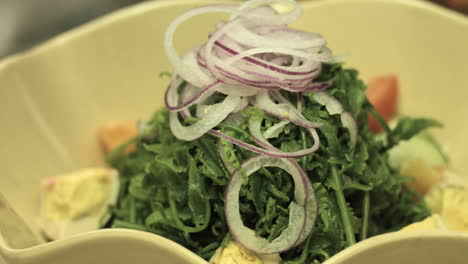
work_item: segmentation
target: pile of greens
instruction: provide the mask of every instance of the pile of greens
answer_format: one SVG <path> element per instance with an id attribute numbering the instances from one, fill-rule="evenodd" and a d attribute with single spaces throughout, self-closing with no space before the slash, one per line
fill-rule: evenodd
<path id="1" fill-rule="evenodd" d="M 322 72 L 317 81 L 333 79 L 333 85 L 326 91 L 337 98 L 356 119 L 359 131 L 355 149 L 349 146 L 349 133 L 342 126 L 339 116 L 330 116 L 325 108 L 314 101 L 312 93 L 304 97 L 302 113 L 308 120 L 325 123 L 318 130 L 321 142 L 319 150 L 310 155 L 297 159 L 313 184 L 319 208 L 316 226 L 306 241 L 297 247 L 281 254 L 284 263 L 320 263 L 357 241 L 380 234 L 397 230 L 410 223 L 422 220 L 430 214 L 419 195 L 404 186 L 407 179 L 389 166 L 387 150 L 427 128 L 440 125 L 433 120 L 402 118 L 395 129 L 391 130 L 368 101 L 365 95 L 366 86 L 358 77 L 358 71 L 351 69 L 345 69 L 339 64 L 324 64 Z M 168 110 L 159 110 L 146 125 L 149 129 L 109 155 L 109 163 L 121 173 L 121 186 L 118 204 L 112 208 L 113 217 L 109 226 L 142 230 L 166 237 L 188 248 L 208 260 L 217 248 L 228 242 L 231 238 L 224 214 L 224 193 L 231 176 L 218 155 L 218 147 L 235 168 L 239 168 L 243 161 L 256 154 L 207 134 L 192 142 L 177 140 L 168 128 Z M 274 168 L 260 170 L 246 178 L 240 194 L 240 209 L 245 225 L 255 230 L 257 234 L 271 240 L 277 237 L 288 224 L 288 206 L 293 196 L 294 185 L 290 176 L 284 171 Z M 220 131 L 254 145 L 248 133 L 247 119 L 253 115 L 263 119 L 263 126 L 267 128 L 278 122 L 276 118 L 264 114 L 256 108 L 249 107 L 239 114 L 244 122 L 235 126 L 225 122 L 217 127 Z M 285 151 L 295 151 L 312 146 L 312 141 L 304 129 L 289 123 L 278 136 L 269 142 Z M 386 136 L 383 140 L 372 133 L 367 124 L 369 114 L 376 116 L 386 130 Z M 136 144 L 137 150 L 127 156 L 124 151 L 128 144 Z M 296 94 L 282 91 L 283 95 L 295 105 Z M 186 122 L 195 122 L 189 118 Z"/>

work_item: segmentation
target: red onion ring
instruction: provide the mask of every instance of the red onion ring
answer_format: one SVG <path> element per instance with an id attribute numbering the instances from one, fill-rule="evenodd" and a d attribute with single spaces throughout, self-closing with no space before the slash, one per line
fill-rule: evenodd
<path id="1" fill-rule="evenodd" d="M 315 101 L 321 105 L 325 106 L 327 111 L 331 115 L 340 114 L 340 118 L 342 123 L 345 128 L 347 128 L 350 134 L 350 148 L 354 150 L 357 140 L 358 128 L 357 123 L 353 116 L 348 112 L 345 111 L 341 103 L 334 97 L 322 91 L 323 92 L 318 92 L 314 93 L 313 97 Z"/>
<path id="2" fill-rule="evenodd" d="M 251 229 L 245 226 L 242 222 L 239 209 L 239 194 L 243 181 L 243 174 L 239 170 L 235 171 L 227 188 L 225 199 L 225 212 L 228 225 L 234 238 L 246 248 L 260 254 L 270 254 L 284 252 L 295 246 L 300 239 L 309 235 L 312 229 L 310 229 L 308 234 L 303 234 L 306 223 L 306 218 L 311 216 L 306 214 L 310 209 L 317 208 L 316 200 L 314 196 L 308 195 L 314 190 L 309 190 L 311 185 L 308 178 L 300 167 L 293 160 L 287 159 L 279 159 L 266 156 L 258 156 L 248 160 L 242 164 L 242 169 L 245 174 L 249 175 L 261 168 L 266 167 L 278 167 L 286 171 L 292 176 L 295 187 L 295 201 L 291 202 L 289 208 L 289 223 L 287 228 L 277 238 L 270 242 L 263 238 L 255 236 Z"/>
<path id="3" fill-rule="evenodd" d="M 232 137 L 221 132 L 213 129 L 212 129 L 207 132 L 212 135 L 226 140 L 231 143 L 248 150 L 259 154 L 271 157 L 278 158 L 299 158 L 310 154 L 309 151 L 311 150 L 304 150 L 298 151 L 294 153 L 293 152 L 289 152 L 270 150 L 255 146 Z"/>
<path id="4" fill-rule="evenodd" d="M 263 134 L 263 137 L 266 139 L 278 137 L 280 132 L 282 131 L 283 127 L 290 123 L 291 122 L 283 120 L 267 129 Z"/>
<path id="5" fill-rule="evenodd" d="M 171 111 L 178 112 L 186 109 L 196 103 L 200 101 L 203 97 L 204 96 L 210 93 L 216 85 L 220 83 L 219 79 L 210 84 L 203 88 L 196 94 L 184 102 L 176 106 L 169 103 L 169 97 L 172 96 L 172 93 L 177 93 L 176 88 L 177 90 L 177 85 L 172 85 L 167 89 L 165 95 L 165 99 L 164 97 L 166 108 L 167 108 Z"/>
<path id="6" fill-rule="evenodd" d="M 322 123 L 311 122 L 304 117 L 290 104 L 285 103 L 277 104 L 273 102 L 268 92 L 266 91 L 261 91 L 256 95 L 254 105 L 264 111 L 264 112 L 277 117 L 283 120 L 287 120 L 297 125 L 308 128 L 317 128 L 323 125 Z"/>
<path id="7" fill-rule="evenodd" d="M 249 130 L 252 137 L 256 143 L 265 148 L 272 151 L 282 151 L 269 143 L 267 139 L 265 139 L 261 131 L 261 121 L 250 117 L 249 122 Z M 308 131 L 312 137 L 314 141 L 313 147 L 293 152 L 284 152 L 294 156 L 301 155 L 306 156 L 302 154 L 309 155 L 318 150 L 320 143 L 319 137 L 315 129 L 309 128 Z"/>

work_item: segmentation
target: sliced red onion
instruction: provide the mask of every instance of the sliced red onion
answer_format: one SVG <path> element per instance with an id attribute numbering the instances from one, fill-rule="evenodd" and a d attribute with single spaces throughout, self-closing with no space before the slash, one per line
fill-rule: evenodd
<path id="1" fill-rule="evenodd" d="M 301 92 L 297 93 L 297 110 L 301 113 L 302 113 L 303 101 L 303 94 L 304 93 Z"/>
<path id="2" fill-rule="evenodd" d="M 344 111 L 342 104 L 334 97 L 324 92 L 316 92 L 313 96 L 314 100 L 318 103 L 325 106 L 327 111 L 331 115 L 340 114 L 341 121 L 344 127 L 347 128 L 350 134 L 350 145 L 351 149 L 354 149 L 357 139 L 358 129 L 356 121 L 352 115 L 348 112 Z"/>
<path id="3" fill-rule="evenodd" d="M 261 72 L 254 71 L 246 69 L 247 70 L 243 70 L 246 74 L 267 80 L 268 82 L 273 83 L 278 85 L 282 85 L 287 87 L 290 85 L 300 83 L 304 83 L 304 85 L 301 85 L 297 86 L 296 84 L 297 90 L 303 89 L 303 86 L 305 86 L 318 76 L 320 72 L 318 70 L 313 73 L 310 74 L 305 77 L 297 77 L 293 79 L 290 79 L 282 77 L 278 74 L 278 75 L 270 73 L 269 74 L 265 74 Z"/>
<path id="4" fill-rule="evenodd" d="M 344 112 L 343 106 L 342 105 L 337 99 L 330 95 L 324 92 L 315 92 L 313 96 L 314 100 L 318 103 L 326 107 L 326 109 L 330 115 L 340 114 Z"/>
<path id="5" fill-rule="evenodd" d="M 353 116 L 348 112 L 345 112 L 341 114 L 341 121 L 344 127 L 345 127 L 349 130 L 350 136 L 350 146 L 353 150 L 356 144 L 358 131 L 357 123 Z"/>
<path id="6" fill-rule="evenodd" d="M 180 111 L 199 101 L 204 96 L 214 91 L 220 92 L 227 95 L 250 96 L 258 92 L 257 88 L 268 89 L 284 89 L 295 92 L 300 91 L 313 91 L 325 88 L 327 84 L 309 84 L 320 72 L 320 62 L 329 61 L 331 55 L 323 38 L 317 34 L 302 32 L 287 28 L 287 24 L 298 18 L 303 10 L 292 0 L 251 0 L 237 7 L 216 5 L 198 8 L 192 10 L 175 19 L 170 25 L 165 35 L 165 49 L 169 59 L 175 70 L 185 81 L 198 87 L 204 87 L 199 94 L 177 105 L 168 104 L 168 108 L 173 111 Z M 185 54 L 182 59 L 178 56 L 173 45 L 173 39 L 175 31 L 180 24 L 195 16 L 214 12 L 225 12 L 233 15 L 230 20 L 222 24 L 218 24 L 215 32 L 211 34 L 209 40 L 203 47 L 193 49 Z M 293 8 L 290 12 L 280 14 L 270 6 L 256 6 L 275 2 L 291 4 Z M 288 66 L 277 64 L 288 61 L 292 64 Z M 256 42 L 260 45 L 252 45 L 251 41 Z M 278 46 L 272 46 L 268 44 L 273 43 Z M 202 56 L 198 56 L 201 50 Z"/>
<path id="7" fill-rule="evenodd" d="M 255 65 L 257 65 L 275 72 L 281 73 L 293 76 L 296 75 L 305 75 L 310 74 L 316 72 L 316 68 L 308 69 L 307 68 L 308 65 L 295 67 L 295 68 L 299 68 L 292 71 L 289 69 L 287 69 L 291 67 L 282 67 L 272 63 L 270 63 L 256 59 L 252 57 L 246 57 L 242 59 L 245 60 Z M 236 55 L 240 53 L 236 51 L 225 45 L 219 41 L 215 41 L 215 43 L 214 44 L 232 55 Z"/>
<path id="8" fill-rule="evenodd" d="M 274 138 L 278 137 L 281 132 L 283 131 L 284 127 L 285 126 L 290 123 L 289 121 L 285 121 L 283 120 L 267 129 L 263 134 L 263 137 L 267 139 Z"/>
<path id="9" fill-rule="evenodd" d="M 299 173 L 304 174 L 300 176 L 308 179 L 306 183 L 308 188 L 306 188 L 307 192 L 306 213 L 304 228 L 298 240 L 294 246 L 297 246 L 304 242 L 311 233 L 315 225 L 318 213 L 318 206 L 315 195 L 315 192 L 311 183 L 309 179 L 299 164 L 294 160 L 291 159 L 289 160 Z M 318 134 L 317 137 L 318 139 Z"/>
<path id="10" fill-rule="evenodd" d="M 224 62 L 227 64 L 231 64 L 237 61 L 246 57 L 250 57 L 253 55 L 255 55 L 263 53 L 269 53 L 286 54 L 290 56 L 294 56 L 303 58 L 308 59 L 319 59 L 319 55 L 311 53 L 304 52 L 299 50 L 284 48 L 277 47 L 275 48 L 253 48 L 242 52 L 237 54 L 237 55 L 231 57 Z"/>
<path id="11" fill-rule="evenodd" d="M 245 2 L 239 6 L 239 10 L 246 10 L 251 11 L 240 14 L 245 17 L 246 17 L 249 23 L 255 23 L 260 20 L 262 24 L 275 25 L 283 25 L 288 24 L 298 19 L 302 15 L 303 11 L 300 5 L 296 4 L 295 0 L 251 0 Z M 294 9 L 284 14 L 280 14 L 272 8 L 267 6 L 260 6 L 265 4 L 278 3 L 283 3 L 290 4 Z M 231 20 L 236 17 L 235 16 L 230 18 Z"/>
<path id="12" fill-rule="evenodd" d="M 181 92 L 180 99 L 181 102 L 187 101 L 194 96 L 200 92 L 200 89 L 196 87 L 191 84 L 188 84 L 184 86 Z M 181 111 L 181 114 L 184 119 L 185 119 L 192 116 L 189 110 L 187 109 L 185 109 Z"/>
<path id="13" fill-rule="evenodd" d="M 197 87 L 191 84 L 187 83 L 182 89 L 182 90 L 180 94 L 180 101 L 182 102 L 187 101 L 191 98 L 193 97 L 200 92 L 200 88 Z"/>
<path id="14" fill-rule="evenodd" d="M 286 152 L 279 150 L 270 150 L 255 146 L 235 138 L 213 129 L 211 129 L 208 133 L 212 135 L 226 140 L 231 143 L 248 150 L 259 154 L 271 157 L 280 158 L 299 158 L 310 154 L 310 150 L 307 149 L 295 152 Z M 310 131 L 316 131 L 311 129 Z M 317 137 L 318 139 L 318 134 Z"/>
<path id="15" fill-rule="evenodd" d="M 204 96 L 208 95 L 213 92 L 215 86 L 221 82 L 219 81 L 214 81 L 214 82 L 208 85 L 202 89 L 196 94 L 190 98 L 186 101 L 178 105 L 171 105 L 169 101 L 169 97 L 174 97 L 177 92 L 177 85 L 173 85 L 171 84 L 169 88 L 166 91 L 165 98 L 165 102 L 166 108 L 167 108 L 171 111 L 173 111 L 178 112 L 186 109 L 196 103 L 200 101 Z M 178 82 L 173 82 L 176 83 Z"/>
<path id="16" fill-rule="evenodd" d="M 203 118 L 216 104 L 211 105 L 197 104 L 196 109 L 196 117 L 201 118 Z"/>
<path id="17" fill-rule="evenodd" d="M 314 83 L 310 83 L 309 85 L 301 86 L 287 86 L 279 85 L 279 87 L 285 90 L 293 92 L 298 92 L 317 91 L 321 91 L 327 88 L 331 85 L 331 81 L 326 81 L 328 82 Z"/>
<path id="18" fill-rule="evenodd" d="M 225 6 L 207 6 L 205 7 L 197 8 L 187 12 L 176 18 L 168 27 L 165 33 L 164 44 L 165 52 L 171 64 L 174 68 L 175 72 L 179 74 L 184 80 L 197 86 L 200 86 L 199 81 L 193 73 L 189 68 L 191 64 L 187 64 L 183 62 L 177 53 L 173 44 L 173 40 L 176 29 L 184 22 L 189 19 L 195 16 L 202 14 L 214 12 L 238 12 L 233 8 L 229 8 Z"/>
<path id="19" fill-rule="evenodd" d="M 228 95 L 222 103 L 217 104 L 212 107 L 211 111 L 206 114 L 203 118 L 196 123 L 192 125 L 188 126 L 184 126 L 180 123 L 177 112 L 170 112 L 170 128 L 175 137 L 182 140 L 191 141 L 196 139 L 200 137 L 209 131 L 223 121 L 233 110 L 237 108 L 240 103 L 240 97 Z"/>
<path id="20" fill-rule="evenodd" d="M 307 39 L 308 36 L 304 34 L 300 37 L 297 37 L 300 33 L 297 31 L 291 34 L 292 30 L 265 35 L 266 34 L 259 34 L 244 27 L 237 27 L 232 30 L 228 31 L 226 35 L 232 39 L 245 45 L 252 47 L 266 47 L 281 48 L 304 49 L 319 47 L 325 45 L 325 41 L 322 37 L 310 38 Z"/>
<path id="21" fill-rule="evenodd" d="M 269 114 L 277 117 L 283 120 L 287 120 L 293 123 L 303 127 L 310 128 L 315 128 L 319 127 L 324 124 L 320 123 L 312 122 L 308 120 L 304 117 L 290 104 L 282 103 L 278 104 L 274 103 L 269 94 L 268 91 L 261 91 L 256 95 L 254 105 L 256 106 L 265 112 Z"/>
<path id="22" fill-rule="evenodd" d="M 217 59 L 213 58 L 217 66 L 218 67 L 235 75 L 240 76 L 245 79 L 247 79 L 256 84 L 261 84 L 270 83 L 276 86 L 280 84 L 284 86 L 297 86 L 297 83 L 305 83 L 295 89 L 303 89 L 302 87 L 307 85 L 307 81 L 310 81 L 317 77 L 320 72 L 320 64 L 316 61 L 313 60 L 298 67 L 297 68 L 289 66 L 279 66 L 274 63 L 262 60 L 258 58 L 248 57 L 231 65 L 224 62 L 230 56 Z M 228 51 L 230 55 L 235 55 L 239 53 L 223 44 L 221 44 L 221 40 L 214 43 L 227 51 Z M 270 57 L 274 58 L 285 55 L 273 55 Z"/>
<path id="23" fill-rule="evenodd" d="M 201 83 L 198 86 L 202 87 L 205 84 L 211 83 L 216 80 L 212 75 L 207 69 L 206 62 L 199 56 L 200 48 L 195 48 L 187 53 L 188 55 L 184 56 L 184 61 L 187 65 L 191 65 L 190 69 L 194 76 L 198 76 L 197 80 Z M 253 88 L 246 85 L 235 85 L 235 86 L 225 83 L 218 83 L 213 89 L 218 92 L 228 95 L 243 96 L 251 96 L 256 94 L 257 90 Z"/>
<path id="24" fill-rule="evenodd" d="M 214 46 L 216 41 L 222 37 L 225 33 L 231 30 L 240 23 L 240 19 L 234 18 L 233 19 L 220 28 L 218 28 L 214 34 L 212 34 L 208 41 L 204 46 L 203 52 L 202 53 L 206 63 L 206 65 L 208 69 L 213 75 L 219 79 L 220 79 L 220 74 L 216 68 L 215 63 L 216 57 L 214 53 L 213 52 Z"/>
<path id="25" fill-rule="evenodd" d="M 245 123 L 246 119 L 247 118 L 243 115 L 238 113 L 233 113 L 228 116 L 228 117 L 224 122 L 228 124 L 230 124 L 236 126 L 240 126 Z"/>
<path id="26" fill-rule="evenodd" d="M 294 1 L 288 0 L 280 0 L 279 2 L 289 3 L 294 4 L 294 10 L 288 14 L 282 15 L 278 14 L 274 14 L 271 16 L 266 15 L 263 11 L 261 15 L 257 13 L 259 9 L 251 9 L 243 15 L 239 16 L 235 16 L 227 23 L 223 26 L 217 29 L 217 31 L 213 34 L 211 36 L 209 40 L 206 44 L 204 48 L 204 55 L 206 62 L 207 67 L 213 75 L 220 79 L 219 73 L 215 66 L 214 57 L 212 52 L 214 47 L 215 42 L 228 32 L 236 29 L 234 28 L 242 27 L 242 16 L 249 18 L 258 17 L 256 18 L 262 17 L 262 20 L 267 20 L 273 16 L 275 21 L 269 24 L 276 24 L 282 18 L 287 17 L 293 14 L 293 16 L 297 16 L 296 11 L 301 11 L 300 7 L 296 6 Z M 252 6 L 252 5 L 269 3 L 274 1 L 255 0 L 253 1 L 249 1 L 239 7 L 240 10 L 248 8 Z"/>
<path id="27" fill-rule="evenodd" d="M 227 223 L 234 238 L 246 248 L 260 254 L 270 254 L 284 252 L 295 246 L 303 236 L 307 237 L 313 229 L 310 229 L 308 234 L 302 234 L 305 230 L 306 218 L 311 217 L 307 214 L 310 208 L 316 208 L 316 203 L 315 198 L 309 198 L 310 190 L 309 191 L 310 182 L 308 178 L 300 167 L 295 165 L 293 160 L 287 159 L 280 159 L 264 156 L 257 156 L 243 163 L 242 168 L 243 172 L 237 171 L 233 174 L 230 182 L 227 188 L 225 200 L 225 211 Z M 295 187 L 294 195 L 296 200 L 291 202 L 289 208 L 289 221 L 288 226 L 277 238 L 270 242 L 264 238 L 258 237 L 247 227 L 243 224 L 239 209 L 239 195 L 243 182 L 243 173 L 248 175 L 253 173 L 262 167 L 277 167 L 282 169 L 289 173 L 293 179 Z"/>
<path id="28" fill-rule="evenodd" d="M 249 104 L 249 98 L 246 97 L 242 97 L 240 103 L 236 109 L 234 109 L 233 113 L 236 113 L 245 109 Z"/>
<path id="29" fill-rule="evenodd" d="M 252 137 L 256 143 L 265 148 L 271 150 L 279 150 L 268 142 L 263 136 L 262 132 L 261 131 L 261 120 L 250 118 L 248 123 L 249 125 L 249 130 Z"/>
<path id="30" fill-rule="evenodd" d="M 315 65 L 311 71 L 305 72 L 305 75 L 290 75 L 289 71 L 280 69 L 279 66 L 273 66 L 265 62 L 261 62 L 250 57 L 246 58 L 249 62 L 241 62 L 231 65 L 219 58 L 212 55 L 207 55 L 212 62 L 211 69 L 206 60 L 207 66 L 203 65 L 203 61 L 199 60 L 199 64 L 207 68 L 220 79 L 223 77 L 257 88 L 276 88 L 279 86 L 284 86 L 290 90 L 294 91 L 301 90 L 312 90 L 322 89 L 319 87 L 310 87 L 309 82 L 318 76 L 319 72 L 319 66 L 318 62 L 314 61 Z M 265 83 L 271 83 L 265 87 Z M 295 83 L 302 83 L 298 85 Z M 253 61 L 256 63 L 251 63 Z"/>
<path id="31" fill-rule="evenodd" d="M 219 104 L 206 105 L 208 104 L 198 103 L 196 107 L 196 116 L 199 118 L 204 118 L 209 112 L 213 111 L 214 107 L 220 104 L 218 103 Z M 236 113 L 244 109 L 249 103 L 248 98 L 242 97 L 238 105 L 232 112 L 232 113 Z M 232 115 L 231 113 L 230 117 Z"/>
<path id="32" fill-rule="evenodd" d="M 182 63 L 186 66 L 185 70 L 190 72 L 191 78 L 190 80 L 185 80 L 189 83 L 197 87 L 203 87 L 217 80 L 210 72 L 204 69 L 197 64 L 198 53 L 201 47 L 196 47 L 184 54 L 182 58 Z M 178 73 L 176 68 L 174 72 Z"/>
<path id="33" fill-rule="evenodd" d="M 249 130 L 252 137 L 256 143 L 265 148 L 272 151 L 282 151 L 269 143 L 267 139 L 265 139 L 261 131 L 261 121 L 256 119 L 250 118 L 249 121 Z M 294 156 L 303 155 L 301 156 L 309 155 L 316 151 L 319 147 L 320 143 L 318 135 L 314 129 L 308 129 L 308 130 L 312 137 L 314 141 L 313 147 L 293 152 L 284 152 L 290 156 Z"/>
<path id="34" fill-rule="evenodd" d="M 207 85 L 207 79 L 200 85 L 200 75 L 193 75 L 193 63 L 188 63 L 179 57 L 174 47 L 173 42 L 174 33 L 180 24 L 193 17 L 202 14 L 216 12 L 223 12 L 235 14 L 238 16 L 256 17 L 260 16 L 253 13 L 245 12 L 229 6 L 215 6 L 213 5 L 194 9 L 176 18 L 169 26 L 165 34 L 164 47 L 169 60 L 175 69 L 175 72 L 179 74 L 184 80 L 197 86 Z M 288 21 L 292 18 L 297 16 L 297 12 L 301 10 L 296 4 L 295 8 L 291 14 L 282 15 L 278 15 L 274 18 L 263 18 L 263 22 L 272 19 L 271 23 L 274 24 L 278 23 L 278 18 L 283 18 Z M 272 1 L 249 1 L 249 5 L 257 3 L 257 4 L 266 3 Z M 288 0 L 276 0 L 275 2 L 282 2 L 294 4 L 294 1 Z M 288 17 L 292 14 L 292 17 Z"/>

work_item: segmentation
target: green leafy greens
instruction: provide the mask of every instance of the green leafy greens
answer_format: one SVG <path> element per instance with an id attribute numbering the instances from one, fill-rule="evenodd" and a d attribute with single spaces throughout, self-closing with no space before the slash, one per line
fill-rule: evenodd
<path id="1" fill-rule="evenodd" d="M 441 125 L 434 120 L 403 118 L 394 130 L 390 130 L 366 99 L 364 83 L 358 79 L 358 72 L 352 69 L 345 69 L 339 64 L 325 64 L 319 80 L 333 79 L 333 85 L 326 91 L 341 102 L 346 110 L 356 118 L 359 130 L 357 144 L 352 150 L 349 145 L 349 133 L 342 125 L 339 117 L 329 115 L 325 108 L 313 100 L 313 94 L 304 97 L 302 113 L 307 119 L 325 123 L 318 131 L 321 142 L 319 151 L 297 160 L 312 181 L 319 207 L 316 225 L 309 238 L 302 244 L 282 254 L 284 263 L 320 263 L 359 240 L 372 236 L 399 229 L 407 224 L 425 219 L 430 213 L 418 195 L 403 185 L 407 179 L 389 167 L 387 150 L 402 140 L 407 140 L 425 128 Z M 224 192 L 231 176 L 220 158 L 218 150 L 234 168 L 239 168 L 243 161 L 256 154 L 209 135 L 205 135 L 192 142 L 180 141 L 173 136 L 168 126 L 168 110 L 157 111 L 147 125 L 151 128 L 127 144 L 136 143 L 137 150 L 128 156 L 124 154 L 125 146 L 120 147 L 109 156 L 109 163 L 121 173 L 121 189 L 118 204 L 112 208 L 113 216 L 110 226 L 143 230 L 164 236 L 188 248 L 208 260 L 218 248 L 231 239 L 224 215 Z M 288 225 L 288 206 L 293 196 L 294 185 L 288 173 L 277 169 L 264 168 L 246 178 L 240 194 L 240 210 L 245 224 L 255 230 L 257 234 L 271 240 L 277 237 Z M 248 131 L 247 118 L 260 118 L 265 129 L 280 121 L 264 114 L 256 108 L 251 107 L 240 112 L 236 127 L 225 123 L 217 127 L 222 132 L 252 144 Z M 277 137 L 270 140 L 272 144 L 285 151 L 294 151 L 311 146 L 313 142 L 303 128 L 288 123 Z M 377 116 L 387 130 L 387 140 L 378 140 L 366 124 L 369 113 Z M 296 94 L 282 92 L 292 103 L 296 104 Z M 189 119 L 185 122 L 197 122 Z"/>

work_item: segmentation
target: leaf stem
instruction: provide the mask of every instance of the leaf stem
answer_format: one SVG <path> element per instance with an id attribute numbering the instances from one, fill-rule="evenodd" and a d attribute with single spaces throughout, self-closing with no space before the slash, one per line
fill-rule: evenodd
<path id="1" fill-rule="evenodd" d="M 223 129 L 224 129 L 233 131 L 241 134 L 249 138 L 250 138 L 250 134 L 244 130 L 235 126 L 229 124 L 221 123 L 216 126 Z M 192 125 L 198 122 L 201 119 L 194 117 L 189 117 L 184 120 L 184 121 Z"/>
<path id="2" fill-rule="evenodd" d="M 135 199 L 134 197 L 130 197 L 129 204 L 129 219 L 130 223 L 135 224 L 136 222 L 136 204 Z"/>
<path id="3" fill-rule="evenodd" d="M 347 204 L 344 195 L 341 180 L 338 174 L 336 167 L 332 165 L 331 170 L 331 174 L 332 179 L 335 183 L 336 188 L 335 191 L 337 202 L 340 209 L 340 213 L 345 232 L 347 246 L 350 246 L 356 243 L 356 240 L 354 234 L 353 228 L 351 222 Z"/>
<path id="4" fill-rule="evenodd" d="M 211 216 L 211 207 L 209 201 L 205 201 L 205 222 L 201 225 L 200 225 L 193 227 L 185 225 L 179 218 L 177 209 L 176 204 L 176 203 L 172 198 L 170 193 L 168 193 L 168 199 L 170 208 L 170 212 L 172 215 L 172 219 L 175 223 L 173 224 L 179 229 L 186 233 L 195 233 L 200 232 L 207 228 L 209 223 L 209 220 Z"/>
<path id="5" fill-rule="evenodd" d="M 303 150 L 307 148 L 307 140 L 306 135 L 304 129 L 300 129 L 301 138 Z M 301 158 L 301 163 L 303 170 L 306 170 L 307 156 L 305 156 Z"/>
<path id="6" fill-rule="evenodd" d="M 363 240 L 367 238 L 368 230 L 369 217 L 370 203 L 370 195 L 369 191 L 365 191 L 367 192 L 364 192 L 363 205 L 363 221 L 362 226 L 361 235 L 360 239 Z"/>

